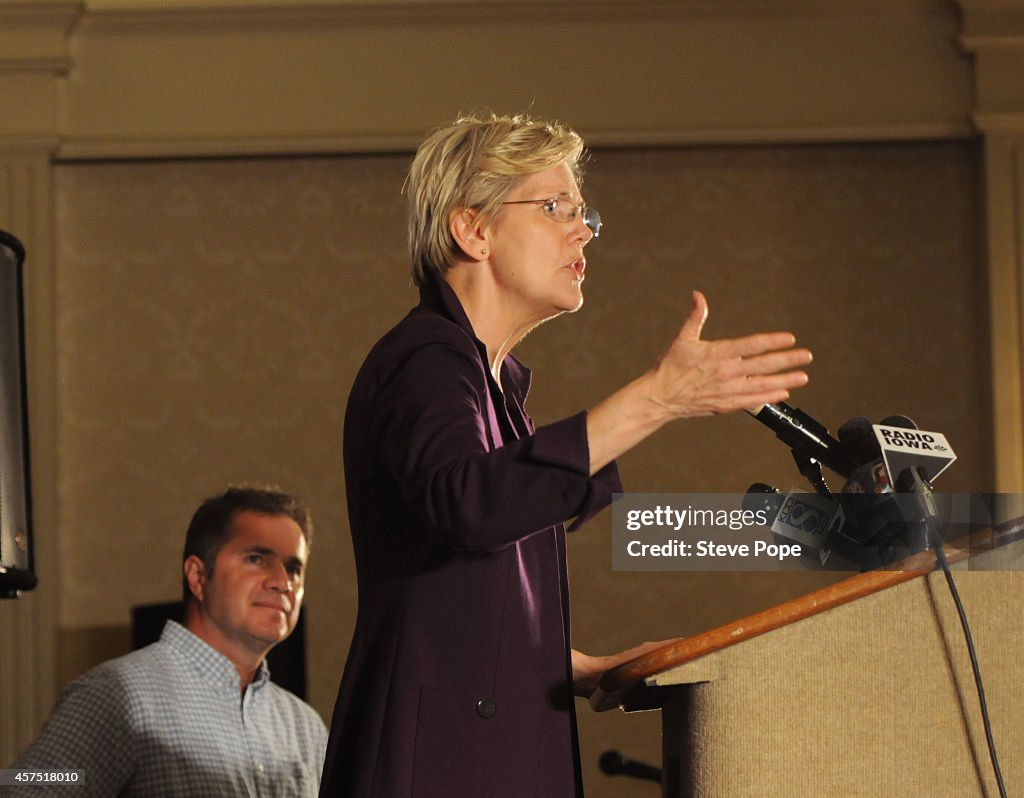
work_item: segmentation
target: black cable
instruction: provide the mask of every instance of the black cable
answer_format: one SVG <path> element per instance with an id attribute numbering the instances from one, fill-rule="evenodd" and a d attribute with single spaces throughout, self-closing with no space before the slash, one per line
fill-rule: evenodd
<path id="1" fill-rule="evenodd" d="M 967 618 L 944 551 L 941 537 L 933 527 L 934 543 L 938 560 L 941 566 L 955 604 L 964 635 L 975 681 L 990 758 L 1001 798 L 1008 798 L 997 755 L 988 712 L 987 703 L 975 649 Z"/>

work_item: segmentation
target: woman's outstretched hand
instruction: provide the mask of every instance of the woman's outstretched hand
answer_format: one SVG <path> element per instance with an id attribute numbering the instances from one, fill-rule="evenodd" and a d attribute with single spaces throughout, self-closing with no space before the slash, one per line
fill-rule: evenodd
<path id="1" fill-rule="evenodd" d="M 708 315 L 707 301 L 701 292 L 695 290 L 693 308 L 689 317 L 649 377 L 649 400 L 673 418 L 703 416 L 730 412 L 788 399 L 790 389 L 806 385 L 808 376 L 801 368 L 811 362 L 811 353 L 805 349 L 794 349 L 795 337 L 789 332 L 762 333 L 736 339 L 705 341 L 700 337 Z"/>
<path id="2" fill-rule="evenodd" d="M 607 398 L 589 412 L 587 421 L 591 474 L 634 446 L 671 420 L 733 412 L 787 399 L 791 390 L 805 385 L 809 378 L 803 368 L 813 360 L 809 350 L 795 347 L 795 337 L 789 332 L 762 333 L 735 339 L 708 341 L 700 338 L 709 312 L 707 301 L 701 292 L 695 290 L 690 314 L 677 335 L 653 369 Z"/>

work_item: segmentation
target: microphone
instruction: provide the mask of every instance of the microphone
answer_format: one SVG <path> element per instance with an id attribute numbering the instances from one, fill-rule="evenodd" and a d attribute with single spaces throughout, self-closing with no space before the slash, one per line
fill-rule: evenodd
<path id="1" fill-rule="evenodd" d="M 750 512 L 764 512 L 766 516 L 776 516 L 781 506 L 783 495 L 778 489 L 765 483 L 756 482 L 751 484 L 741 502 L 742 510 Z"/>
<path id="2" fill-rule="evenodd" d="M 785 494 L 766 483 L 752 483 L 742 502 L 743 510 L 761 511 L 772 518 L 770 529 L 774 538 L 800 544 L 804 564 L 809 568 L 823 568 L 832 553 L 866 571 L 880 567 L 883 561 L 878 551 L 862 544 L 859 539 L 857 518 L 846 507 L 842 496 L 826 497 L 817 494 L 795 491 Z"/>
<path id="3" fill-rule="evenodd" d="M 842 489 L 842 493 L 852 493 L 885 494 L 893 492 L 892 481 L 885 465 L 880 444 L 875 432 L 875 426 L 867 418 L 857 417 L 844 423 L 837 432 L 841 448 L 847 453 L 853 463 L 854 467 Z M 895 415 L 884 418 L 879 426 L 885 426 L 909 429 L 916 429 L 916 423 L 907 416 Z"/>
<path id="4" fill-rule="evenodd" d="M 942 545 L 939 533 L 939 514 L 930 483 L 955 460 L 956 456 L 942 433 L 920 431 L 915 423 L 903 417 L 889 417 L 873 427 L 889 479 L 898 494 L 908 495 L 910 501 L 901 503 L 907 527 L 906 542 L 910 551 L 921 551 L 929 549 L 931 544 Z M 904 419 L 908 424 L 892 423 Z"/>
<path id="5" fill-rule="evenodd" d="M 789 414 L 800 423 L 789 426 L 809 429 L 814 441 L 797 446 L 796 432 L 788 431 L 779 437 L 810 457 L 808 449 L 817 444 L 818 460 L 838 471 L 833 465 L 848 464 L 847 481 L 841 494 L 825 496 L 792 492 L 785 494 L 764 483 L 753 483 L 743 501 L 743 510 L 760 510 L 772 518 L 771 529 L 773 536 L 800 543 L 803 552 L 815 558 L 822 567 L 832 553 L 868 571 L 895 560 L 903 546 L 912 551 L 926 550 L 938 531 L 938 512 L 929 482 L 957 458 L 942 434 L 920 431 L 914 421 L 902 415 L 888 416 L 878 425 L 861 416 L 850 420 L 838 429 L 838 441 L 829 436 L 827 430 L 798 410 Z M 782 405 L 783 412 L 794 410 Z"/>
<path id="6" fill-rule="evenodd" d="M 799 409 L 781 403 L 768 403 L 747 412 L 763 424 L 775 432 L 776 436 L 793 450 L 823 464 L 841 476 L 849 477 L 855 465 L 837 440 L 833 438 L 826 427 Z"/>
<path id="7" fill-rule="evenodd" d="M 841 530 L 845 521 L 844 513 L 838 502 L 831 498 L 795 491 L 785 494 L 772 486 L 762 483 L 753 483 L 748 489 L 742 501 L 742 508 L 746 511 L 760 511 L 773 518 L 770 528 L 773 535 L 801 544 L 804 553 L 812 550 L 819 554 L 822 564 L 827 557 L 827 545 L 833 534 Z"/>
<path id="8" fill-rule="evenodd" d="M 877 425 L 862 417 L 852 419 L 842 425 L 837 433 L 841 444 L 856 465 L 843 487 L 843 494 L 848 497 L 846 505 L 856 520 L 857 540 L 863 544 L 881 549 L 894 549 L 898 541 L 906 537 L 907 529 L 905 513 L 901 503 L 894 494 L 895 474 L 888 468 L 876 430 L 883 428 L 893 431 L 904 430 L 916 430 L 917 426 L 913 420 L 903 415 L 891 415 Z"/>
<path id="9" fill-rule="evenodd" d="M 836 433 L 841 446 L 856 466 L 860 466 L 880 457 L 880 450 L 874 437 L 871 420 L 862 416 L 851 419 L 842 424 Z"/>
<path id="10" fill-rule="evenodd" d="M 612 749 L 604 752 L 599 759 L 600 770 L 607 775 L 623 775 L 639 779 L 660 783 L 662 779 L 662 769 L 630 759 L 617 750 Z"/>

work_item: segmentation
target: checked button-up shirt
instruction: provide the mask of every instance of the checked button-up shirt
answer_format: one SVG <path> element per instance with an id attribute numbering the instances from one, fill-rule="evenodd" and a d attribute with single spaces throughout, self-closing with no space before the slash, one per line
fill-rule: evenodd
<path id="1" fill-rule="evenodd" d="M 66 687 L 38 737 L 11 767 L 16 769 L 83 770 L 84 784 L 0 787 L 0 796 L 40 798 L 45 795 L 161 797 L 168 796 L 245 796 L 255 798 L 317 796 L 327 736 L 323 721 L 307 703 L 270 681 L 265 661 L 253 682 L 241 693 L 238 672 L 228 659 L 173 620 L 166 625 L 158 642 L 125 656 L 101 664 Z"/>

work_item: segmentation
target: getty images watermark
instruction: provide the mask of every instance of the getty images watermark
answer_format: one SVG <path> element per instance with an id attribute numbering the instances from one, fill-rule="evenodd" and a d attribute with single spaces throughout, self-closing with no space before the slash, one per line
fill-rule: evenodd
<path id="1" fill-rule="evenodd" d="M 617 494 L 613 506 L 613 569 L 624 571 L 775 571 L 808 570 L 861 571 L 898 566 L 902 559 L 925 548 L 925 519 L 920 517 L 920 503 L 910 495 L 847 495 L 827 497 L 795 490 L 785 494 L 765 486 L 744 494 Z M 939 515 L 934 521 L 947 545 L 968 547 L 983 529 L 986 547 L 993 543 L 992 529 L 1020 535 L 1024 528 L 995 524 L 994 508 L 1001 503 L 992 494 L 947 494 L 936 496 Z M 1008 569 L 1019 570 L 1024 563 L 1011 562 Z"/>
<path id="2" fill-rule="evenodd" d="M 613 507 L 613 567 L 617 570 L 658 571 L 696 571 L 777 570 L 789 560 L 795 565 L 802 553 L 801 543 L 775 540 L 771 531 L 773 516 L 768 507 L 744 507 L 744 496 L 731 494 L 625 494 L 616 497 Z"/>

